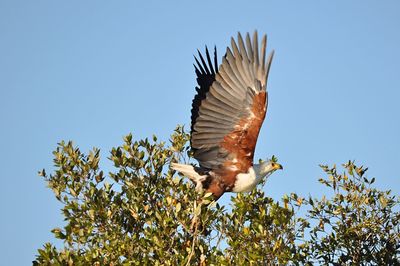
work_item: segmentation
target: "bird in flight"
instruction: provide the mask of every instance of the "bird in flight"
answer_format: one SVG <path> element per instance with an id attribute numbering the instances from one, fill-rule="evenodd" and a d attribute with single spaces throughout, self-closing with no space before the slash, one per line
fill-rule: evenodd
<path id="1" fill-rule="evenodd" d="M 267 39 L 265 34 L 261 41 L 261 49 L 259 50 L 258 36 L 256 30 L 251 38 L 248 32 L 244 41 L 239 32 L 237 42 L 231 37 L 231 47 L 226 49 L 226 53 L 222 60 L 222 64 L 218 67 L 216 47 L 214 50 L 213 61 L 206 46 L 205 56 L 199 53 L 195 66 L 198 86 L 192 103 L 191 118 L 191 146 L 195 159 L 199 162 L 199 167 L 187 164 L 172 163 L 171 168 L 190 178 L 196 185 L 196 190 L 211 192 L 216 200 L 226 192 L 249 192 L 259 183 L 277 170 L 284 168 L 273 159 L 254 164 L 253 159 L 259 132 L 266 115 L 268 101 L 267 84 L 268 75 L 274 52 L 272 51 L 266 59 L 266 53 Z"/>

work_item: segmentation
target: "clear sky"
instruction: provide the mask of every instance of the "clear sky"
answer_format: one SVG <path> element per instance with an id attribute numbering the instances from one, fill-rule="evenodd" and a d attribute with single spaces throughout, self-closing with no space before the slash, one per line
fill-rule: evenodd
<path id="1" fill-rule="evenodd" d="M 392 189 L 398 196 L 400 189 L 398 169 L 400 165 L 400 1 L 394 1 L 150 1 L 34 1 L 0 0 L 0 117 L 1 239 L 0 243 L 1 265 L 29 265 L 40 246 L 48 241 L 53 241 L 51 228 L 63 226 L 60 205 L 37 172 L 41 168 L 52 169 L 52 151 L 60 140 L 73 140 L 84 152 L 94 146 L 101 148 L 104 168 L 112 170 L 106 158 L 111 147 L 122 144 L 122 137 L 131 131 L 137 139 L 154 134 L 165 141 L 176 125 L 190 123 L 190 108 L 196 82 L 192 64 L 196 49 L 216 45 L 222 56 L 232 34 L 258 29 L 259 34 L 268 33 L 270 47 L 276 51 L 269 82 L 269 108 L 256 151 L 256 158 L 277 155 L 285 170 L 275 173 L 265 185 L 266 194 L 278 200 L 285 193 L 296 192 L 302 195 L 320 195 L 325 192 L 316 180 L 323 175 L 318 163 L 341 164 L 350 159 L 369 167 L 369 177 L 377 177 L 376 186 L 385 189 Z M 229 205 L 229 195 L 222 200 Z"/>

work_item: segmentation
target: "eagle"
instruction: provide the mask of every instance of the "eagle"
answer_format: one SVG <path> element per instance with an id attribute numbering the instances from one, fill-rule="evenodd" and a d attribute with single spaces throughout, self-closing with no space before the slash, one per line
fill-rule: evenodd
<path id="1" fill-rule="evenodd" d="M 171 168 L 190 178 L 196 185 L 196 190 L 210 192 L 216 200 L 226 192 L 249 192 L 259 183 L 277 170 L 283 168 L 274 158 L 264 161 L 260 160 L 258 164 L 253 163 L 254 153 L 259 133 L 265 117 L 268 103 L 267 80 L 274 52 L 270 52 L 266 59 L 267 36 L 265 34 L 261 41 L 261 47 L 259 51 L 258 35 L 256 30 L 252 37 L 247 33 L 244 41 L 239 31 L 237 39 L 231 38 L 231 47 L 227 47 L 225 55 L 222 59 L 222 64 L 218 66 L 216 46 L 214 49 L 213 61 L 206 46 L 204 57 L 199 51 L 194 65 L 197 78 L 196 94 L 192 102 L 191 119 L 191 136 L 190 143 L 194 158 L 198 161 L 199 166 L 188 164 L 171 163 Z"/>

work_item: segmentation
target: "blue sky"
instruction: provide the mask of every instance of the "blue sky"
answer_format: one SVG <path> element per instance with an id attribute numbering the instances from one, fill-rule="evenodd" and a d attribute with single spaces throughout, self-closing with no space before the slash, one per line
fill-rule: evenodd
<path id="1" fill-rule="evenodd" d="M 27 265 L 33 260 L 37 248 L 54 239 L 49 230 L 64 225 L 59 204 L 36 172 L 41 168 L 52 169 L 52 151 L 60 140 L 73 140 L 84 152 L 94 146 L 102 149 L 103 166 L 108 170 L 112 169 L 106 159 L 111 148 L 122 143 L 122 137 L 131 131 L 137 139 L 154 134 L 165 141 L 177 124 L 189 124 L 191 100 L 194 95 L 195 77 L 192 65 L 194 52 L 205 45 L 217 45 L 221 56 L 233 34 L 256 30 L 268 34 L 269 44 L 276 52 L 269 78 L 269 108 L 256 151 L 256 158 L 277 155 L 286 170 L 274 174 L 264 187 L 267 194 L 278 199 L 285 193 L 296 192 L 302 195 L 321 195 L 325 192 L 316 180 L 323 175 L 317 164 L 341 164 L 350 159 L 370 167 L 369 176 L 377 178 L 376 185 L 383 189 L 391 189 L 399 196 L 400 190 L 398 168 L 400 164 L 400 74 L 400 3 L 396 1 L 240 1 L 141 1 L 34 1 L 0 0 L 0 121 L 1 125 L 0 154 L 2 192 L 0 196 L 2 212 L 0 222 L 1 232 L 0 251 L 3 265 Z M 222 200 L 229 203 L 229 195 Z"/>

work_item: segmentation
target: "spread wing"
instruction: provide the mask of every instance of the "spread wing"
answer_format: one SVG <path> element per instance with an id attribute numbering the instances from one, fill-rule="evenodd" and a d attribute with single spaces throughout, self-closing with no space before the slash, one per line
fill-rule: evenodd
<path id="1" fill-rule="evenodd" d="M 196 59 L 197 64 L 196 71 L 199 87 L 196 88 L 197 92 L 192 104 L 191 146 L 194 152 L 194 157 L 198 160 L 201 167 L 217 170 L 231 170 L 237 172 L 247 172 L 253 161 L 254 152 L 259 132 L 265 117 L 267 105 L 267 95 L 266 86 L 268 74 L 273 55 L 273 51 L 266 61 L 266 35 L 261 42 L 261 48 L 259 52 L 257 32 L 255 32 L 252 39 L 247 33 L 245 41 L 238 32 L 238 44 L 231 38 L 231 48 L 228 48 L 221 65 L 217 71 L 216 51 L 214 54 L 214 67 L 207 49 L 206 56 L 208 65 L 199 52 L 200 61 Z"/>

